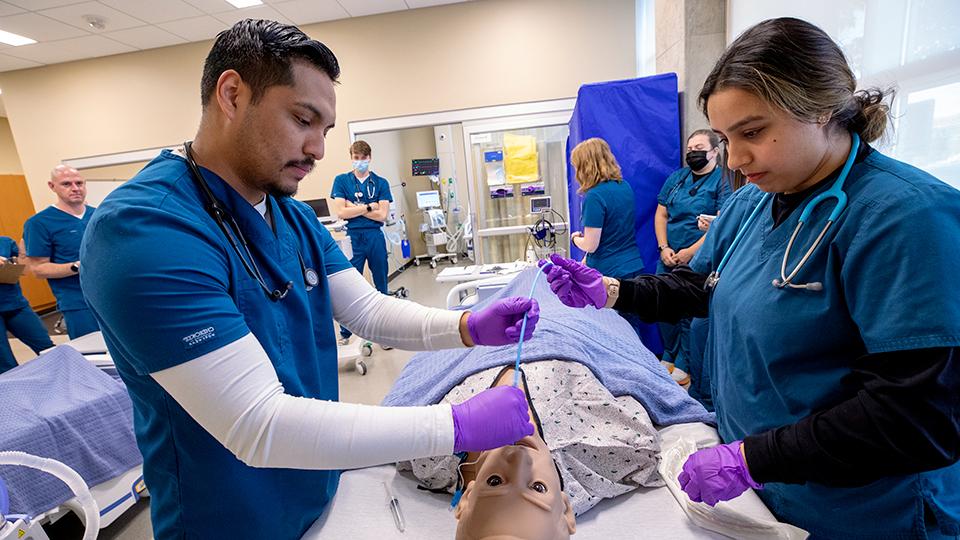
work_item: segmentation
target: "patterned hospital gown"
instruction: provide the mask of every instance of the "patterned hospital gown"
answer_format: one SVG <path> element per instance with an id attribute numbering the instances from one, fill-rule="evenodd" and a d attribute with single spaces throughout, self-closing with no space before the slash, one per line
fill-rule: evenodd
<path id="1" fill-rule="evenodd" d="M 613 397 L 588 368 L 576 362 L 550 360 L 524 364 L 522 368 L 534 409 L 541 422 L 543 436 L 563 477 L 565 491 L 569 496 L 576 515 L 581 515 L 605 498 L 612 498 L 640 487 L 662 486 L 663 482 L 657 471 L 660 447 L 658 434 L 643 406 L 630 396 Z M 456 485 L 456 469 L 459 459 L 455 456 L 441 456 L 399 463 L 400 470 L 410 470 L 425 488 L 453 492 Z M 443 403 L 459 403 L 490 387 L 504 368 L 496 367 L 472 375 L 444 396 Z"/>

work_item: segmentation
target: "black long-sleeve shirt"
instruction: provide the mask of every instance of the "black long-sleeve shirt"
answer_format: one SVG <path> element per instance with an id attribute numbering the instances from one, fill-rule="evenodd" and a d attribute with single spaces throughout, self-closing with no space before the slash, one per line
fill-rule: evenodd
<path id="1" fill-rule="evenodd" d="M 802 483 L 810 481 L 832 486 L 856 486 L 868 484 L 883 477 L 932 470 L 952 464 L 960 458 L 960 357 L 957 348 L 930 348 L 865 355 L 856 361 L 854 369 L 841 383 L 849 390 L 849 398 L 831 408 L 817 412 L 793 424 L 745 437 L 744 447 L 751 476 L 758 482 Z M 704 317 L 708 314 L 709 294 L 704 288 L 705 274 L 695 272 L 687 266 L 679 266 L 670 274 L 646 275 L 622 282 L 615 309 L 637 313 L 644 322 L 673 322 L 690 317 Z"/>

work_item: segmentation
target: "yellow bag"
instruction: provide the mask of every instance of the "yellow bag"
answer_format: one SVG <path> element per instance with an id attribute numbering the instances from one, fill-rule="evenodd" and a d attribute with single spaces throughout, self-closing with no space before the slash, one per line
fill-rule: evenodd
<path id="1" fill-rule="evenodd" d="M 506 183 L 515 184 L 535 182 L 540 180 L 538 162 L 538 155 L 536 138 L 532 136 L 514 135 L 506 132 L 503 139 L 504 157 L 504 168 L 506 176 Z"/>

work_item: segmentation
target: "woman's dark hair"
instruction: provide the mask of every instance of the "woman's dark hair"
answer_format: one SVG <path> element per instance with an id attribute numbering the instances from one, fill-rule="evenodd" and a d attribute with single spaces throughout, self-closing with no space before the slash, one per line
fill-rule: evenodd
<path id="1" fill-rule="evenodd" d="M 722 55 L 705 81 L 699 96 L 700 107 L 707 115 L 707 102 L 712 94 L 724 88 L 734 87 L 749 91 L 805 122 L 829 122 L 856 133 L 866 142 L 873 142 L 884 135 L 890 110 L 885 98 L 893 96 L 894 91 L 875 88 L 856 91 L 856 81 L 841 49 L 823 30 L 808 22 L 793 18 L 779 18 L 764 21 L 748 29 L 735 40 Z"/>
<path id="2" fill-rule="evenodd" d="M 310 38 L 296 27 L 267 20 L 246 19 L 235 24 L 230 28 L 219 33 L 205 61 L 201 83 L 201 102 L 205 107 L 213 94 L 220 76 L 225 70 L 236 70 L 252 91 L 252 102 L 256 103 L 270 86 L 293 85 L 292 60 L 305 60 L 325 73 L 334 81 L 340 76 L 340 69 L 337 58 L 330 49 L 320 42 Z"/>

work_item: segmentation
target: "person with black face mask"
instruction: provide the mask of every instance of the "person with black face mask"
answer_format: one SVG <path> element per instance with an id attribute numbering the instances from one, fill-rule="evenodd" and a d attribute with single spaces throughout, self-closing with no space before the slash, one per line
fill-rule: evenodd
<path id="1" fill-rule="evenodd" d="M 667 273 L 677 266 L 689 264 L 704 240 L 705 234 L 698 226 L 698 215 L 717 215 L 731 191 L 728 183 L 723 179 L 722 167 L 718 166 L 719 138 L 712 130 L 702 129 L 693 132 L 687 139 L 685 161 L 687 165 L 672 173 L 665 182 L 658 196 L 658 206 L 655 218 L 655 228 L 660 256 L 656 273 Z M 690 382 L 688 362 L 689 356 L 689 347 L 688 343 L 690 320 L 686 319 L 675 324 L 659 323 L 664 346 L 663 360 L 677 382 L 684 385 Z"/>

